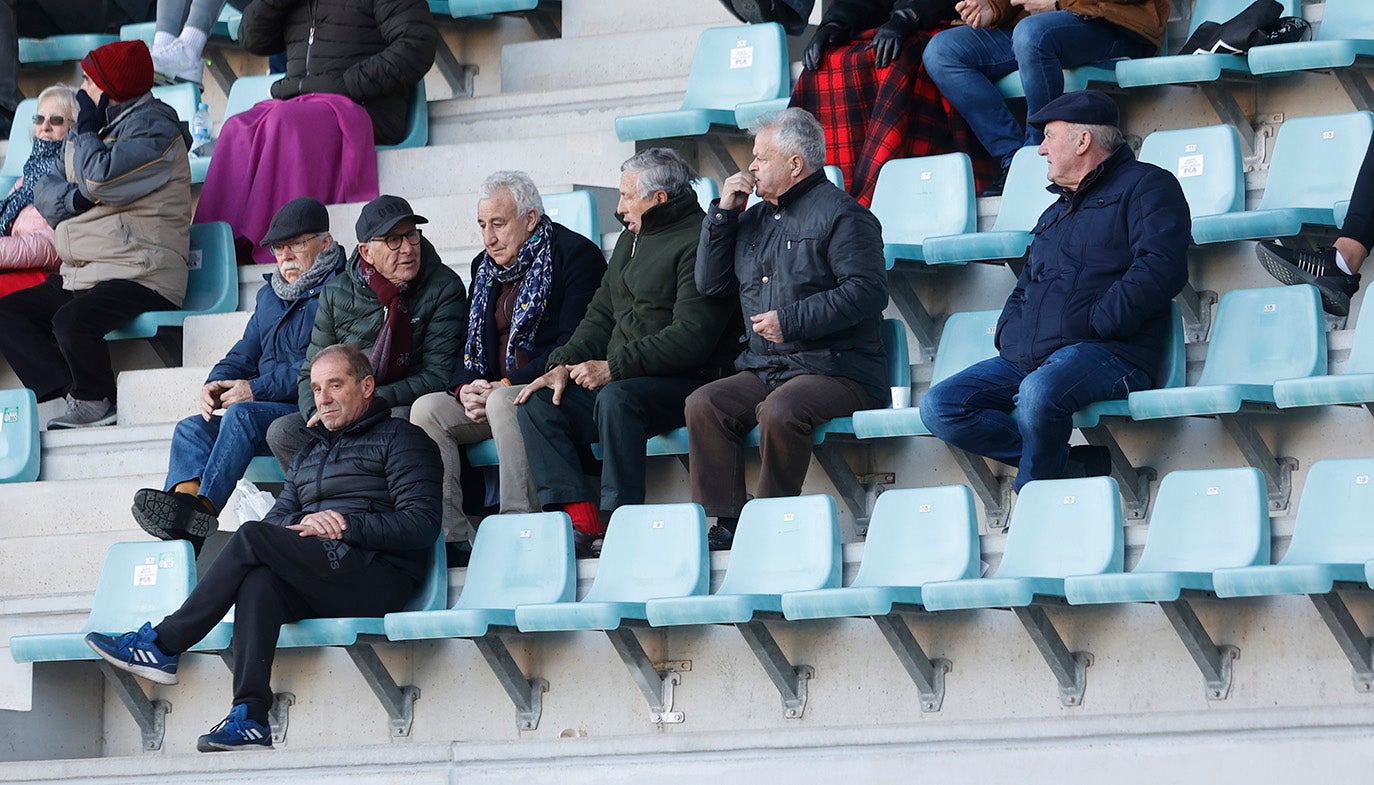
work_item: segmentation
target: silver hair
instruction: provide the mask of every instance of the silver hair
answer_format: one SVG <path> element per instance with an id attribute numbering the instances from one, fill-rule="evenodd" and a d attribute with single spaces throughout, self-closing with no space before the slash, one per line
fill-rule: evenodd
<path id="1" fill-rule="evenodd" d="M 491 173 L 479 186 L 478 195 L 479 200 L 491 198 L 499 189 L 507 189 L 515 201 L 518 214 L 523 216 L 532 210 L 541 217 L 545 212 L 541 196 L 532 178 L 526 172 L 513 170 L 502 170 Z"/>
<path id="2" fill-rule="evenodd" d="M 75 88 L 63 83 L 57 83 L 46 88 L 40 92 L 37 102 L 40 106 L 48 98 L 53 98 L 59 101 L 62 106 L 64 116 L 70 121 L 74 121 L 78 113 L 79 108 L 75 96 Z"/>
<path id="3" fill-rule="evenodd" d="M 805 110 L 797 107 L 791 107 L 783 110 L 762 115 L 751 124 L 749 131 L 755 137 L 765 130 L 775 129 L 774 144 L 777 150 L 785 156 L 800 155 L 808 170 L 814 171 L 823 168 L 825 161 L 825 141 L 823 129 L 814 116 Z"/>
<path id="4" fill-rule="evenodd" d="M 1114 151 L 1125 142 L 1124 135 L 1118 127 L 1109 125 L 1081 124 L 1076 124 L 1072 126 L 1076 132 L 1086 131 L 1091 134 L 1093 144 L 1102 150 L 1109 153 Z"/>
<path id="5" fill-rule="evenodd" d="M 621 172 L 637 172 L 636 186 L 640 199 L 646 199 L 659 191 L 665 191 L 671 198 L 692 190 L 692 182 L 697 179 L 697 174 L 675 149 L 668 148 L 650 148 L 636 154 L 621 165 Z"/>

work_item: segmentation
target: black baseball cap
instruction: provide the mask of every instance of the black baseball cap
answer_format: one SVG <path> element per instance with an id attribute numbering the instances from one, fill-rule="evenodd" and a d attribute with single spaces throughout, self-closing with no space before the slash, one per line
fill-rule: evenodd
<path id="1" fill-rule="evenodd" d="M 384 235 L 398 223 L 404 220 L 409 219 L 418 225 L 428 223 L 428 219 L 414 213 L 408 201 L 398 196 L 384 194 L 373 200 L 363 207 L 356 224 L 357 239 L 359 243 L 367 242 L 374 237 Z"/>

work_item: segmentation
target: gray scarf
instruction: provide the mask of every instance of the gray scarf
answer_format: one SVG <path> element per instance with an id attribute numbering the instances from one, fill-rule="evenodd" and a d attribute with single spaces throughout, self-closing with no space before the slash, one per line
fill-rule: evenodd
<path id="1" fill-rule="evenodd" d="M 310 268 L 293 283 L 289 283 L 284 279 L 279 271 L 273 274 L 270 282 L 276 295 L 285 302 L 293 302 L 302 294 L 326 280 L 343 259 L 343 248 L 336 242 L 319 254 Z"/>

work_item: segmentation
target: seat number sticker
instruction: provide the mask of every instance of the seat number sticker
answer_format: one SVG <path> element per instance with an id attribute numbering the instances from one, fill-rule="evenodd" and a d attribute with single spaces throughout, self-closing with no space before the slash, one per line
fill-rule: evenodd
<path id="1" fill-rule="evenodd" d="M 732 49 L 730 55 L 730 69 L 735 69 L 748 68 L 752 67 L 754 58 L 754 47 L 746 45 L 746 42 L 740 41 L 735 48 Z"/>
<path id="2" fill-rule="evenodd" d="M 1184 178 L 1201 176 L 1204 171 L 1204 157 L 1201 153 L 1194 155 L 1190 155 L 1180 156 L 1178 160 L 1177 177 L 1181 179 Z"/>
<path id="3" fill-rule="evenodd" d="M 157 564 L 145 564 L 143 565 L 136 565 L 134 569 L 133 586 L 152 586 L 156 584 L 157 580 Z"/>

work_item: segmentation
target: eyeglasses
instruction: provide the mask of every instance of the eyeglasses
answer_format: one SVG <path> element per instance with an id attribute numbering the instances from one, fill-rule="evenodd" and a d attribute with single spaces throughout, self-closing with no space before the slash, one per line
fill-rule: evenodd
<path id="1" fill-rule="evenodd" d="M 270 247 L 275 256 L 282 256 L 288 249 L 295 254 L 300 254 L 304 252 L 310 242 L 324 236 L 325 233 L 316 233 L 300 239 L 284 242 L 272 243 Z"/>
<path id="2" fill-rule="evenodd" d="M 420 244 L 421 234 L 421 230 L 417 229 L 413 229 L 409 233 L 388 235 L 370 238 L 373 241 L 385 242 L 388 248 L 392 250 L 400 250 L 403 241 L 413 246 Z"/>
<path id="3" fill-rule="evenodd" d="M 59 128 L 70 122 L 68 118 L 60 115 L 45 116 L 41 114 L 33 114 L 32 119 L 33 125 L 41 125 L 46 122 L 55 127 Z"/>

